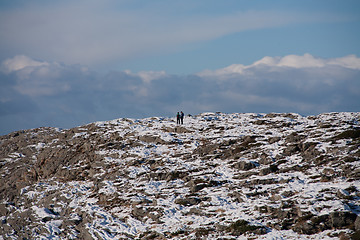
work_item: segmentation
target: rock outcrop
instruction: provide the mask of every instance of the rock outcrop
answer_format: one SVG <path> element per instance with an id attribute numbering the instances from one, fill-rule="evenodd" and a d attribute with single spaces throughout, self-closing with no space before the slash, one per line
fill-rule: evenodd
<path id="1" fill-rule="evenodd" d="M 177 126 L 173 119 L 164 118 L 132 119 L 121 119 L 105 122 L 99 122 L 67 130 L 52 128 L 41 128 L 15 132 L 0 138 L 0 239 L 76 239 L 228 239 L 242 237 L 255 239 L 282 238 L 317 239 L 326 238 L 357 239 L 360 235 L 360 113 L 330 113 L 306 117 L 295 114 L 237 114 L 207 113 L 185 118 L 185 125 Z"/>

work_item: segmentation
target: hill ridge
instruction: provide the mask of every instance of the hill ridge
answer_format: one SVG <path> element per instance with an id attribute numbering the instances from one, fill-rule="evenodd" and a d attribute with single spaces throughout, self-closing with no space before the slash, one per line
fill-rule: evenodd
<path id="1" fill-rule="evenodd" d="M 2 183 L 0 187 L 0 233 L 4 239 L 32 238 L 59 239 L 216 239 L 246 238 L 267 239 L 271 238 L 318 239 L 358 236 L 360 232 L 360 161 L 360 112 L 334 112 L 305 117 L 295 113 L 274 113 L 268 114 L 246 113 L 206 113 L 186 117 L 183 125 L 177 125 L 174 119 L 159 117 L 136 119 L 124 118 L 93 123 L 71 129 L 41 128 L 16 132 L 0 137 L 0 174 Z"/>

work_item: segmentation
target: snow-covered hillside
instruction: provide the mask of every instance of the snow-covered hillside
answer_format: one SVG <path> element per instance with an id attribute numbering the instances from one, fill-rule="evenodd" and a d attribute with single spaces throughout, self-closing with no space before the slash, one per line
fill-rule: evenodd
<path id="1" fill-rule="evenodd" d="M 99 122 L 67 130 L 44 128 L 16 132 L 0 137 L 0 239 L 323 239 L 357 239 L 360 235 L 360 113 L 330 113 L 306 117 L 295 114 L 240 114 L 204 113 L 199 115 L 186 117 L 183 125 L 177 125 L 173 118 L 119 119 L 106 122 Z"/>

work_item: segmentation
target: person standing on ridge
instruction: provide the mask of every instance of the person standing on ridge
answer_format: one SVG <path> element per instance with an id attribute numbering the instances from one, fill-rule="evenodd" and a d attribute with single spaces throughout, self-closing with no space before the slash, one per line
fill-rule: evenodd
<path id="1" fill-rule="evenodd" d="M 181 115 L 180 116 L 181 120 L 181 124 L 183 124 L 184 114 L 181 110 Z"/>
<path id="2" fill-rule="evenodd" d="M 180 124 L 180 114 L 181 113 L 177 112 L 177 124 Z"/>

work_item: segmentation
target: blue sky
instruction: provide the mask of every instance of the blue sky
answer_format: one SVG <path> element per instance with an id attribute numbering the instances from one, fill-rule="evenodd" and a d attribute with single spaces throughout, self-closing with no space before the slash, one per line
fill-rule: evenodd
<path id="1" fill-rule="evenodd" d="M 205 111 L 242 112 L 297 112 L 303 114 L 316 114 L 328 111 L 359 111 L 360 94 L 359 90 L 360 22 L 360 2 L 355 0 L 253 1 L 232 0 L 224 1 L 203 0 L 195 1 L 148 1 L 126 0 L 34 1 L 13 0 L 0 2 L 0 135 L 16 130 L 41 126 L 70 127 L 98 120 L 108 120 L 119 117 L 144 117 L 157 115 L 168 116 L 179 110 L 194 114 Z M 317 92 L 307 86 L 318 86 Z M 277 85 L 275 90 L 270 83 Z"/>

